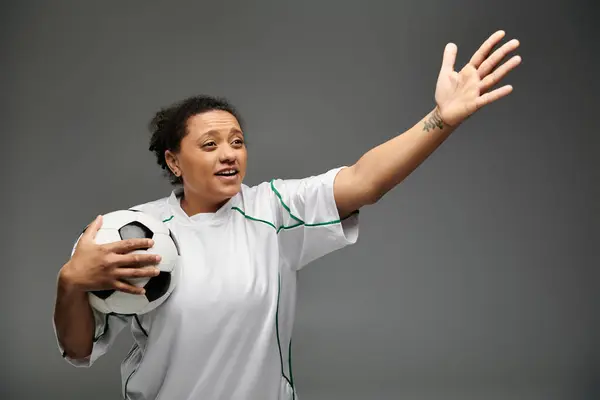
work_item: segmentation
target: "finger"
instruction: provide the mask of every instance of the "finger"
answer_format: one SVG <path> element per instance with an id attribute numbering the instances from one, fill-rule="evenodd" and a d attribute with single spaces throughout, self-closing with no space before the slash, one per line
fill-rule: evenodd
<path id="1" fill-rule="evenodd" d="M 513 87 L 510 85 L 506 85 L 504 86 L 482 95 L 477 99 L 477 109 L 494 102 L 508 95 L 513 91 Z"/>
<path id="2" fill-rule="evenodd" d="M 515 68 L 520 64 L 521 60 L 520 56 L 515 56 L 495 70 L 494 72 L 488 75 L 481 81 L 480 88 L 480 92 L 485 92 L 502 80 L 509 72 Z"/>
<path id="3" fill-rule="evenodd" d="M 110 243 L 104 245 L 107 250 L 114 253 L 120 254 L 124 254 L 129 253 L 136 250 L 144 250 L 149 248 L 154 245 L 154 241 L 151 239 L 145 239 L 138 238 L 134 239 L 128 239 Z"/>
<path id="4" fill-rule="evenodd" d="M 454 68 L 458 49 L 454 43 L 448 43 L 445 47 L 443 55 L 442 66 L 442 71 L 454 71 Z"/>
<path id="5" fill-rule="evenodd" d="M 115 277 L 118 279 L 145 278 L 148 277 L 148 278 L 158 276 L 160 272 L 159 268 L 152 266 L 145 267 L 133 268 L 127 267 L 123 267 L 115 269 Z"/>
<path id="6" fill-rule="evenodd" d="M 113 266 L 121 268 L 124 267 L 136 267 L 152 265 L 157 265 L 160 261 L 161 257 L 155 254 L 134 253 L 130 254 L 118 255 L 112 263 Z"/>
<path id="7" fill-rule="evenodd" d="M 86 240 L 93 240 L 96 236 L 97 232 L 98 232 L 102 225 L 102 216 L 98 215 L 85 229 L 82 235 L 80 240 L 81 242 L 81 239 Z"/>
<path id="8" fill-rule="evenodd" d="M 118 290 L 127 293 L 137 295 L 141 295 L 145 294 L 145 292 L 144 288 L 129 284 L 119 280 L 118 280 L 114 282 L 114 287 Z"/>
<path id="9" fill-rule="evenodd" d="M 499 30 L 492 34 L 480 47 L 474 54 L 471 59 L 469 63 L 475 67 L 475 68 L 479 68 L 481 64 L 487 57 L 491 51 L 494 46 L 505 36 L 505 32 L 503 30 Z"/>
<path id="10" fill-rule="evenodd" d="M 489 57 L 482 63 L 478 69 L 479 76 L 482 78 L 487 76 L 501 61 L 509 52 L 513 51 L 518 48 L 520 44 L 517 39 L 513 39 L 505 44 L 497 50 Z"/>

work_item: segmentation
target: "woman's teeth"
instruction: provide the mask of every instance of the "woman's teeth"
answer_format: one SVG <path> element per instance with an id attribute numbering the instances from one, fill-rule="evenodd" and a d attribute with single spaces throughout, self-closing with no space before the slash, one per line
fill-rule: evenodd
<path id="1" fill-rule="evenodd" d="M 217 173 L 217 175 L 230 176 L 237 174 L 237 171 L 235 170 L 226 170 L 228 171 L 224 171 Z"/>

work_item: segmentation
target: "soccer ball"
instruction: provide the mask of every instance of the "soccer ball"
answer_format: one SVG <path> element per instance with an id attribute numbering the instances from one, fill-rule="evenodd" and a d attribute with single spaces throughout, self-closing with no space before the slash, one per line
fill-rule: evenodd
<path id="1" fill-rule="evenodd" d="M 88 293 L 89 302 L 94 309 L 106 314 L 140 315 L 150 312 L 162 304 L 170 295 L 177 285 L 179 277 L 179 247 L 175 238 L 169 228 L 160 220 L 144 212 L 133 210 L 119 210 L 103 215 L 102 225 L 96 235 L 95 242 L 99 244 L 105 244 L 127 239 L 138 238 L 151 238 L 154 242 L 154 246 L 146 250 L 136 250 L 131 253 L 146 253 L 157 254 L 161 256 L 161 261 L 157 266 L 160 270 L 160 274 L 154 277 L 136 278 L 127 279 L 128 282 L 138 287 L 144 287 L 146 293 L 142 295 L 131 294 L 116 290 L 108 290 L 92 291 Z"/>

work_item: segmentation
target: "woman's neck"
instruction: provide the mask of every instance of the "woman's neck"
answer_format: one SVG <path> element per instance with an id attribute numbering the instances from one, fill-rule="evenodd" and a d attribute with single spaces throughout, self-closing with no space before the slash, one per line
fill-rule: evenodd
<path id="1" fill-rule="evenodd" d="M 202 213 L 214 213 L 220 209 L 227 201 L 227 199 L 218 203 L 211 201 L 191 195 L 184 189 L 180 202 L 181 207 L 187 215 L 191 217 L 191 216 Z"/>

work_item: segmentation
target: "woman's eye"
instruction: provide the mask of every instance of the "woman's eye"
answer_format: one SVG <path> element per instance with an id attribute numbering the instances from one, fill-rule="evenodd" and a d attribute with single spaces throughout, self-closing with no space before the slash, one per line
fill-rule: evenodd
<path id="1" fill-rule="evenodd" d="M 208 142 L 204 144 L 203 147 L 211 147 L 215 145 L 215 143 L 213 142 Z"/>
<path id="2" fill-rule="evenodd" d="M 238 139 L 234 141 L 234 144 L 239 145 L 243 145 L 244 143 L 244 141 L 240 139 Z"/>

